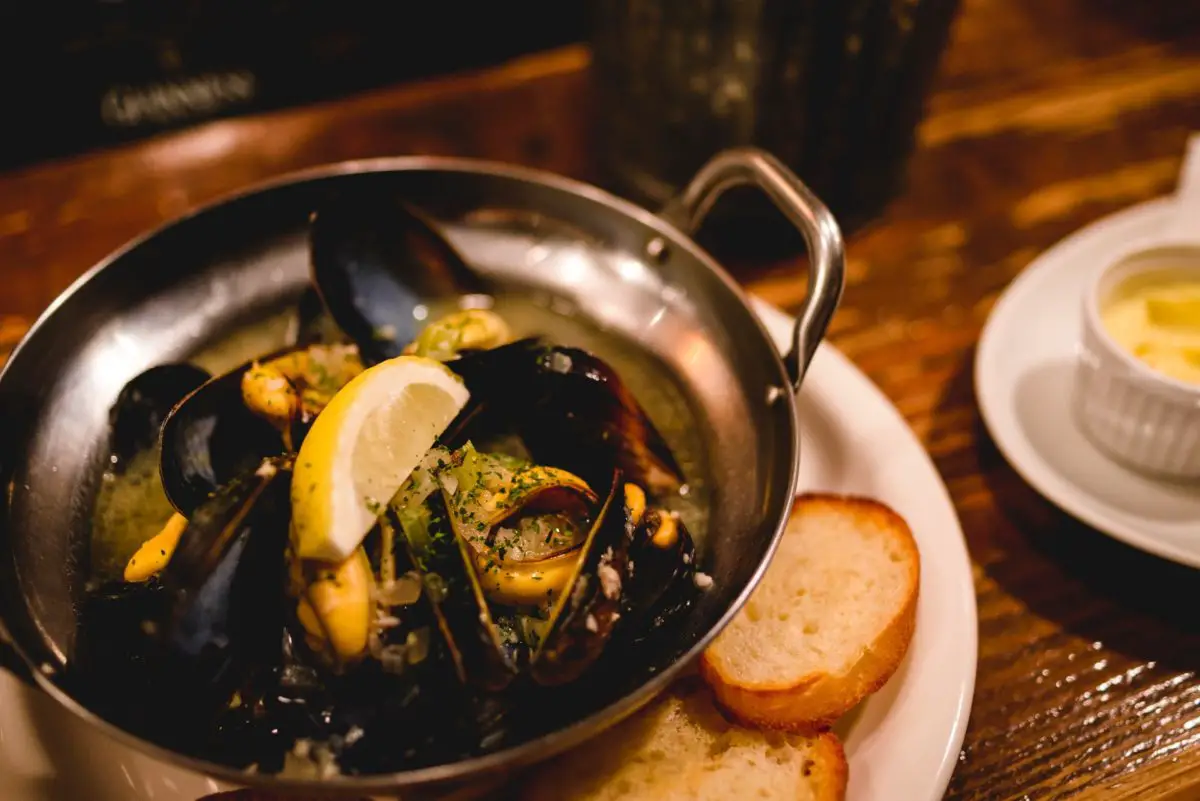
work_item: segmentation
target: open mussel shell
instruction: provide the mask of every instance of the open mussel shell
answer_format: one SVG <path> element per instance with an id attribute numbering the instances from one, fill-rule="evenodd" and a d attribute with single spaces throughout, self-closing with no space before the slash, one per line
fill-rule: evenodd
<path id="1" fill-rule="evenodd" d="M 120 473 L 136 453 L 152 448 L 157 444 L 162 424 L 172 409 L 185 397 L 212 377 L 204 369 L 185 363 L 170 363 L 152 367 L 136 376 L 123 387 L 110 411 L 110 452 L 114 471 Z"/>
<path id="2" fill-rule="evenodd" d="M 435 647 L 418 659 L 409 658 L 404 643 L 411 631 L 433 630 L 432 614 L 420 596 L 406 599 L 401 606 L 391 609 L 399 622 L 378 632 L 378 639 L 368 646 L 374 658 L 343 662 L 331 652 L 330 627 L 339 625 L 338 620 L 327 617 L 316 623 L 320 636 L 301 620 L 295 591 L 300 588 L 309 602 L 315 602 L 310 584 L 302 589 L 293 584 L 289 589 L 285 627 L 282 633 L 281 659 L 268 669 L 249 670 L 246 683 L 238 688 L 238 701 L 222 712 L 215 725 L 220 735 L 212 741 L 213 755 L 220 761 L 243 767 L 254 763 L 260 772 L 278 772 L 288 767 L 315 772 L 318 766 L 313 760 L 296 760 L 295 744 L 301 739 L 330 750 L 344 772 L 353 772 L 355 764 L 343 760 L 345 749 L 367 733 L 401 750 L 422 733 L 422 727 L 383 727 L 383 717 L 399 717 L 402 712 L 429 714 L 448 672 Z M 380 570 L 383 544 L 379 525 L 364 541 L 364 559 L 372 573 Z M 355 589 L 347 583 L 345 596 L 315 603 L 328 614 L 332 605 L 354 604 Z M 302 567 L 288 554 L 288 571 L 296 571 Z M 324 581 L 319 567 L 305 578 Z M 402 574 L 412 566 L 403 562 L 394 568 Z"/>
<path id="3" fill-rule="evenodd" d="M 153 627 L 157 636 L 179 655 L 199 687 L 207 687 L 219 697 L 226 697 L 240 684 L 248 670 L 278 664 L 281 657 L 281 638 L 285 623 L 286 553 L 290 523 L 290 493 L 291 464 L 286 456 L 264 461 L 259 468 L 229 482 L 194 510 L 160 581 L 167 596 L 165 614 Z"/>
<path id="4" fill-rule="evenodd" d="M 594 465 L 616 465 L 628 479 L 656 492 L 675 492 L 683 482 L 682 472 L 666 442 L 628 388 L 609 365 L 598 357 L 579 348 L 554 346 L 537 355 L 535 381 L 543 383 L 544 391 L 528 412 L 531 422 L 524 435 L 528 448 L 547 463 L 573 464 L 581 470 Z"/>
<path id="5" fill-rule="evenodd" d="M 166 671 L 168 664 L 158 643 L 146 637 L 146 622 L 165 618 L 167 596 L 158 581 L 131 583 L 115 581 L 88 590 L 78 604 L 76 631 L 63 679 L 70 690 L 101 717 L 142 735 L 170 745 L 175 732 L 161 725 L 160 712 L 179 700 L 174 674 Z"/>
<path id="6" fill-rule="evenodd" d="M 694 588 L 696 552 L 694 542 L 683 521 L 675 513 L 659 507 L 648 508 L 634 527 L 628 554 L 626 591 L 622 599 L 622 616 L 640 621 L 670 605 L 672 597 L 689 595 Z"/>
<path id="7" fill-rule="evenodd" d="M 77 624 L 71 655 L 62 677 L 65 687 L 98 716 L 160 746 L 187 753 L 204 754 L 212 726 L 229 708 L 228 683 L 208 681 L 194 658 L 175 649 L 170 642 L 150 634 L 169 617 L 170 597 L 161 583 L 154 579 L 147 582 L 112 582 L 89 590 L 79 602 Z"/>
<path id="8" fill-rule="evenodd" d="M 145 582 L 114 582 L 90 589 L 80 601 L 76 634 L 64 679 L 100 716 L 165 746 L 192 752 L 203 751 L 210 728 L 229 708 L 232 695 L 279 667 L 283 632 L 283 571 L 288 525 L 288 468 L 270 463 L 268 468 L 233 481 L 195 510 L 164 573 Z"/>
<path id="9" fill-rule="evenodd" d="M 270 422 L 251 411 L 243 401 L 241 378 L 250 365 L 246 364 L 211 379 L 196 389 L 176 405 L 162 426 L 160 472 L 164 490 L 170 503 L 186 518 L 212 494 L 235 478 L 255 469 L 265 458 L 280 455 L 286 450 L 283 435 Z"/>
<path id="10" fill-rule="evenodd" d="M 304 289 L 296 308 L 296 315 L 287 336 L 287 341 L 297 348 L 304 348 L 312 345 L 333 344 L 347 341 L 347 337 L 327 311 L 316 288 L 310 284 Z"/>
<path id="11" fill-rule="evenodd" d="M 419 523 L 409 519 L 406 526 L 389 508 L 388 517 L 395 530 L 403 533 L 399 539 L 407 550 L 406 556 L 417 567 L 423 578 L 423 591 L 430 601 L 440 634 L 455 672 L 463 683 L 488 690 L 500 690 L 506 687 L 516 675 L 516 668 L 493 619 L 476 571 L 470 546 L 454 533 L 442 493 L 434 491 L 425 500 L 425 513 Z"/>
<path id="12" fill-rule="evenodd" d="M 606 361 L 580 348 L 548 345 L 538 338 L 526 338 L 494 349 L 466 352 L 446 364 L 464 379 L 473 401 L 451 425 L 442 439 L 452 448 L 469 439 L 481 440 L 501 428 L 515 426 L 535 462 L 570 470 L 593 486 L 605 486 L 615 464 L 628 479 L 656 494 L 678 491 L 684 476 L 670 449 L 632 393 Z"/>
<path id="13" fill-rule="evenodd" d="M 242 768 L 253 765 L 259 773 L 277 773 L 285 768 L 288 756 L 299 739 L 321 742 L 340 732 L 331 725 L 329 711 L 334 705 L 327 687 L 318 679 L 296 681 L 293 676 L 297 667 L 304 671 L 304 666 L 286 664 L 280 668 L 252 672 L 245 684 L 238 689 L 238 703 L 226 705 L 210 728 L 213 733 L 201 746 L 201 753 L 214 761 Z"/>
<path id="14" fill-rule="evenodd" d="M 454 300 L 465 295 L 488 294 L 490 289 L 424 215 L 392 193 L 380 191 L 356 191 L 330 195 L 315 212 L 309 232 L 313 282 L 325 306 L 340 328 L 358 345 L 365 361 L 370 364 L 400 355 L 404 347 L 418 335 L 430 305 Z"/>
<path id="15" fill-rule="evenodd" d="M 468 544 L 482 573 L 481 583 L 490 602 L 511 605 L 539 605 L 556 586 L 554 578 L 566 575 L 561 568 L 570 561 L 569 552 L 579 547 L 587 533 L 591 516 L 599 501 L 592 489 L 579 477 L 559 468 L 527 463 L 520 459 L 496 453 L 479 453 L 470 443 L 453 455 L 441 478 L 441 488 L 455 534 Z"/>
<path id="16" fill-rule="evenodd" d="M 530 675 L 540 685 L 560 685 L 575 680 L 593 663 L 603 650 L 620 616 L 621 601 L 625 590 L 629 541 L 622 493 L 623 483 L 619 469 L 611 478 L 611 486 L 584 543 L 573 575 L 551 609 L 546 633 L 531 658 Z"/>

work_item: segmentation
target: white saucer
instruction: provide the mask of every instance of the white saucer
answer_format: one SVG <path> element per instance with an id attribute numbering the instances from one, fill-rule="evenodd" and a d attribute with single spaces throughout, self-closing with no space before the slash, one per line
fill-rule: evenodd
<path id="1" fill-rule="evenodd" d="M 853 493 L 874 497 L 892 506 L 908 520 L 922 556 L 921 583 L 915 635 L 904 662 L 888 684 L 838 724 L 850 765 L 848 801 L 939 801 L 944 795 L 959 755 L 971 707 L 977 659 L 976 605 L 971 569 L 958 518 L 946 488 L 927 453 L 892 404 L 862 373 L 833 348 L 822 344 L 809 371 L 801 397 L 801 490 Z M 0 799 L 7 801 L 188 801 L 225 787 L 195 774 L 157 762 L 100 734 L 43 696 L 0 672 Z M 791 339 L 792 318 L 756 299 L 754 306 L 778 346 L 785 349 Z"/>
<path id="2" fill-rule="evenodd" d="M 1200 484 L 1174 485 L 1150 479 L 1113 462 L 1084 437 L 1070 412 L 1069 401 L 1076 349 L 1080 336 L 1082 291 L 1090 272 L 1131 240 L 1157 235 L 1167 227 L 1174 201 L 1162 197 L 1114 214 L 1077 231 L 1041 255 L 1014 280 L 994 307 L 981 336 L 975 362 L 975 386 L 982 417 L 1000 451 L 1020 475 L 1041 494 L 1077 518 L 1125 543 L 1182 564 L 1200 568 Z"/>

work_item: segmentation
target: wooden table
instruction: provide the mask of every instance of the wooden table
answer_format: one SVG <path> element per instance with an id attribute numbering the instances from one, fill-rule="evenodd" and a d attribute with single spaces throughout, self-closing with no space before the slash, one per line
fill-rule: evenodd
<path id="1" fill-rule="evenodd" d="M 1200 799 L 1200 573 L 1134 551 L 1065 516 L 1024 484 L 998 454 L 978 419 L 971 378 L 974 343 L 997 295 L 1038 253 L 1081 225 L 1127 205 L 1171 191 L 1188 131 L 1200 128 L 1200 14 L 1194 4 L 1157 0 L 1137 4 L 1112 0 L 966 0 L 921 131 L 906 190 L 876 222 L 849 239 L 849 283 L 831 338 L 895 402 L 933 455 L 956 501 L 973 559 L 981 628 L 978 679 L 971 724 L 948 797 L 956 799 Z M 222 122 L 130 146 L 0 175 L 0 348 L 11 347 L 41 310 L 83 270 L 136 233 L 248 183 L 325 161 L 398 153 L 475 155 L 533 165 L 589 178 L 587 51 L 571 47 L 482 73 L 435 80 L 303 109 Z M 804 292 L 791 264 L 738 265 L 738 275 L 756 293 L 786 309 L 796 309 Z"/>

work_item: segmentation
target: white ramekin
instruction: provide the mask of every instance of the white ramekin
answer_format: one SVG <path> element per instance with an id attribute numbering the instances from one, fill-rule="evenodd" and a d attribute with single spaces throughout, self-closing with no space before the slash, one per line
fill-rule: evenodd
<path id="1" fill-rule="evenodd" d="M 1200 479 L 1200 388 L 1157 372 L 1120 346 L 1108 333 L 1101 321 L 1100 311 L 1117 287 L 1133 276 L 1167 270 L 1175 275 L 1183 271 L 1200 279 L 1200 242 L 1164 242 L 1145 246 L 1133 246 L 1097 272 L 1088 285 L 1083 300 L 1082 340 L 1079 345 L 1073 403 L 1076 417 L 1085 435 L 1102 451 L 1125 465 L 1158 478 L 1187 481 Z"/>

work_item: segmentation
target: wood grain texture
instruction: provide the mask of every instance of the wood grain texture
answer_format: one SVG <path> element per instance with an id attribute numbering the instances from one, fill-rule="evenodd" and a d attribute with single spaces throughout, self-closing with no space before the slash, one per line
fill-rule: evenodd
<path id="1" fill-rule="evenodd" d="M 848 287 L 830 337 L 896 404 L 932 454 L 958 506 L 973 561 L 980 616 L 979 674 L 970 725 L 949 799 L 1200 799 L 1200 573 L 1132 550 L 1067 517 L 1022 482 L 997 452 L 978 419 L 971 377 L 975 341 L 996 297 L 1035 256 L 1080 226 L 1133 203 L 1171 192 L 1187 133 L 1200 127 L 1200 5 L 1169 0 L 966 0 L 924 120 L 904 190 L 880 218 L 850 239 Z M 136 234 L 236 188 L 298 168 L 335 160 L 411 152 L 489 157 L 591 178 L 587 51 L 572 47 L 489 71 L 390 89 L 323 105 L 212 124 L 127 147 L 0 175 L 0 351 L 11 348 L 38 313 L 84 269 Z M 749 264 L 717 252 L 752 291 L 790 311 L 798 308 L 805 292 L 794 263 Z"/>

